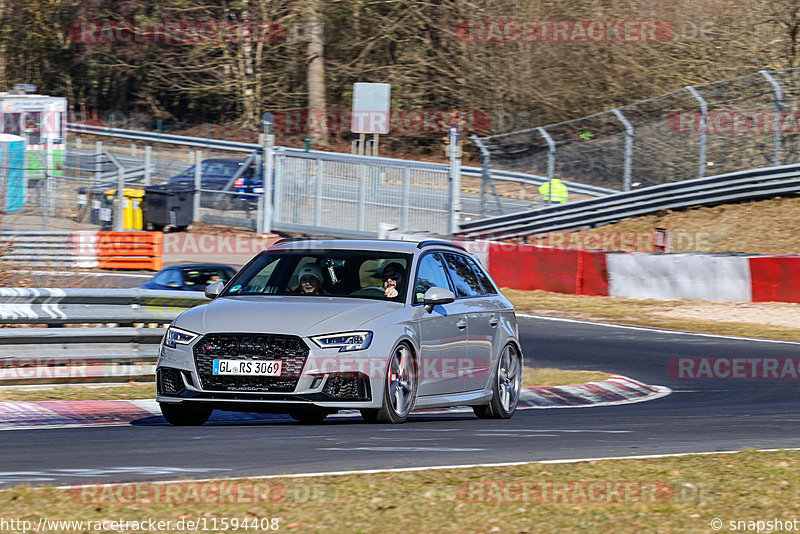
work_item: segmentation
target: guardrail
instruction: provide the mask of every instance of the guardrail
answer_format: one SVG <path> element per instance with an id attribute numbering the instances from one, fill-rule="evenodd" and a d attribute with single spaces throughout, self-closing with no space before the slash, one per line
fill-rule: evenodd
<path id="1" fill-rule="evenodd" d="M 700 205 L 752 199 L 800 191 L 800 164 L 764 168 L 664 184 L 622 193 L 618 193 L 599 198 L 578 201 L 462 224 L 460 236 L 466 239 L 477 239 L 490 237 L 496 239 L 512 238 L 541 233 L 563 231 L 611 223 L 631 217 L 652 213 L 666 209 L 677 209 Z"/>
<path id="2" fill-rule="evenodd" d="M 184 310 L 209 301 L 199 292 L 110 289 L 0 288 L 0 325 L 38 325 L 30 327 L 4 328 L 0 341 L 0 386 L 52 383 L 80 383 L 152 380 L 160 341 L 165 331 L 165 326 Z M 73 326 L 85 324 L 97 324 L 101 327 Z"/>

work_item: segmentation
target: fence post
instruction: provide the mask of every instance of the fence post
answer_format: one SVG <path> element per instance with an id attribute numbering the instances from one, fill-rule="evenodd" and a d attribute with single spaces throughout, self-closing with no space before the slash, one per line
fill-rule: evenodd
<path id="1" fill-rule="evenodd" d="M 543 127 L 537 127 L 537 130 L 542 137 L 548 145 L 548 168 L 547 172 L 548 178 L 550 180 L 554 179 L 555 164 L 556 146 L 553 140 Z"/>
<path id="2" fill-rule="evenodd" d="M 357 228 L 359 231 L 363 231 L 365 227 L 366 196 L 366 183 L 367 171 L 366 164 L 359 164 L 359 191 L 358 196 L 357 219 Z"/>
<path id="3" fill-rule="evenodd" d="M 95 144 L 95 155 L 94 178 L 95 182 L 99 182 L 101 180 L 102 168 L 103 145 L 102 141 L 97 141 Z"/>
<path id="4" fill-rule="evenodd" d="M 195 150 L 195 159 L 197 163 L 195 164 L 194 181 L 195 194 L 193 200 L 193 221 L 200 221 L 200 211 L 202 190 L 202 160 L 203 158 L 201 150 Z"/>
<path id="5" fill-rule="evenodd" d="M 461 148 L 459 144 L 460 138 L 460 132 L 458 126 L 451 126 L 449 130 L 449 135 L 450 179 L 450 214 L 447 231 L 449 235 L 453 235 L 458 231 L 459 225 L 459 216 L 461 211 L 460 184 L 461 158 Z"/>
<path id="6" fill-rule="evenodd" d="M 701 112 L 699 148 L 698 178 L 701 178 L 705 176 L 706 166 L 706 151 L 708 119 L 708 108 L 707 103 L 704 99 L 693 86 L 687 86 L 686 88 L 690 93 L 698 102 L 700 106 Z"/>
<path id="7" fill-rule="evenodd" d="M 403 180 L 402 203 L 401 228 L 401 232 L 407 232 L 408 230 L 409 209 L 410 197 L 410 169 L 407 167 L 403 167 Z"/>
<path id="8" fill-rule="evenodd" d="M 113 224 L 114 231 L 122 231 L 124 226 L 123 221 L 123 214 L 125 198 L 124 196 L 125 176 L 124 168 L 115 155 L 110 151 L 104 153 L 115 167 L 117 171 L 117 184 L 116 193 L 114 201 Z"/>
<path id="9" fill-rule="evenodd" d="M 758 72 L 772 85 L 774 92 L 774 106 L 775 110 L 774 125 L 774 150 L 773 163 L 776 167 L 781 165 L 781 133 L 783 93 L 780 83 L 766 70 L 762 70 Z"/>
<path id="10" fill-rule="evenodd" d="M 634 129 L 632 125 L 622 113 L 619 109 L 614 109 L 613 112 L 623 125 L 626 131 L 625 138 L 623 182 L 623 191 L 630 191 L 631 187 L 632 158 L 633 152 Z"/>
<path id="11" fill-rule="evenodd" d="M 152 155 L 152 147 L 148 145 L 144 147 L 144 185 L 147 186 L 151 185 L 151 177 Z"/>
<path id="12" fill-rule="evenodd" d="M 279 149 L 275 157 L 274 190 L 275 188 L 273 206 L 273 221 L 281 221 L 282 215 L 283 190 L 285 167 L 285 157 Z"/>
<path id="13" fill-rule="evenodd" d="M 262 186 L 264 190 L 262 195 L 264 200 L 263 205 L 263 219 L 261 227 L 262 233 L 271 233 L 271 227 L 273 210 L 272 206 L 273 200 L 273 149 L 275 137 L 271 132 L 271 123 L 266 122 L 264 128 L 266 132 L 263 137 L 262 176 Z"/>
<path id="14" fill-rule="evenodd" d="M 314 185 L 315 201 L 314 207 L 315 211 L 314 219 L 315 225 L 318 228 L 322 226 L 322 191 L 323 169 L 323 162 L 321 158 L 316 159 L 315 187 Z"/>
<path id="15" fill-rule="evenodd" d="M 486 206 L 488 190 L 488 185 L 490 178 L 490 167 L 491 155 L 487 148 L 477 135 L 472 135 L 470 138 L 478 148 L 481 154 L 481 187 L 480 210 L 480 217 L 482 218 L 486 217 Z"/>

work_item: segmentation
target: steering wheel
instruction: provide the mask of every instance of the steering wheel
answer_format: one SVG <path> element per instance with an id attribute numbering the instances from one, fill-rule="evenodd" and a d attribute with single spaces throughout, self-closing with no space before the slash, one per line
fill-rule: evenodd
<path id="1" fill-rule="evenodd" d="M 351 296 L 374 296 L 376 297 L 381 296 L 385 296 L 384 289 L 380 287 L 376 286 L 367 286 L 351 293 Z"/>

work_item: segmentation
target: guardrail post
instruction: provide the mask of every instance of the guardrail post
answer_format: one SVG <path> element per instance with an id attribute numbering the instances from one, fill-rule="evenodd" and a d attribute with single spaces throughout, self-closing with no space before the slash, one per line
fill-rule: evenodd
<path id="1" fill-rule="evenodd" d="M 546 142 L 548 146 L 548 154 L 547 175 L 549 180 L 554 179 L 555 165 L 556 146 L 550 135 L 546 131 L 543 127 L 537 127 L 538 132 Z"/>
<path id="2" fill-rule="evenodd" d="M 773 163 L 776 167 L 781 165 L 781 134 L 782 112 L 783 94 L 781 85 L 767 70 L 762 70 L 758 72 L 772 85 L 774 92 L 774 107 L 775 111 L 774 124 L 774 138 L 773 142 L 774 148 Z"/>
<path id="3" fill-rule="evenodd" d="M 632 161 L 633 151 L 634 129 L 632 125 L 622 113 L 619 109 L 614 109 L 613 112 L 623 125 L 626 133 L 625 138 L 623 184 L 623 191 L 630 191 L 631 186 Z"/>
<path id="4" fill-rule="evenodd" d="M 144 167 L 145 165 L 144 174 L 144 185 L 147 186 L 151 185 L 151 177 L 152 155 L 152 147 L 148 145 L 144 147 Z"/>
<path id="5" fill-rule="evenodd" d="M 401 232 L 408 232 L 408 227 L 410 195 L 410 169 L 407 167 L 403 167 L 403 179 L 402 202 L 401 227 Z"/>
<path id="6" fill-rule="evenodd" d="M 321 158 L 316 159 L 315 185 L 314 189 L 315 197 L 315 213 L 314 215 L 315 227 L 322 227 L 322 191 L 323 169 L 323 162 Z"/>
<path id="7" fill-rule="evenodd" d="M 708 117 L 708 108 L 707 103 L 705 100 L 693 86 L 687 86 L 686 88 L 694 98 L 699 102 L 701 113 L 699 148 L 698 179 L 704 177 L 706 169 L 706 158 Z"/>
<path id="8" fill-rule="evenodd" d="M 263 205 L 263 217 L 261 227 L 262 233 L 271 233 L 273 206 L 273 148 L 275 135 L 267 132 L 263 137 L 262 176 L 262 186 L 264 190 L 262 196 L 264 200 Z M 268 126 L 265 131 L 270 132 L 271 128 Z"/>
<path id="9" fill-rule="evenodd" d="M 200 215 L 202 180 L 202 150 L 195 150 L 195 159 L 197 163 L 195 164 L 194 181 L 195 194 L 193 200 L 193 221 L 200 221 Z"/>
<path id="10" fill-rule="evenodd" d="M 359 191 L 358 196 L 357 219 L 357 229 L 363 232 L 365 225 L 366 195 L 366 187 L 367 171 L 366 164 L 359 164 Z"/>
<path id="11" fill-rule="evenodd" d="M 450 166 L 449 170 L 450 178 L 450 214 L 447 232 L 451 235 L 455 234 L 458 230 L 459 226 L 459 218 L 461 210 L 461 202 L 460 191 L 461 187 L 460 183 L 461 161 L 460 132 L 458 126 L 451 126 L 449 129 L 449 148 Z"/>

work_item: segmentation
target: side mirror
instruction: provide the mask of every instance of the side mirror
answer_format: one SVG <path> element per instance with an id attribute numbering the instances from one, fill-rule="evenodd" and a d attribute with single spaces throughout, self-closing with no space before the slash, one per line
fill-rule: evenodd
<path id="1" fill-rule="evenodd" d="M 431 313 L 435 306 L 447 304 L 454 302 L 455 296 L 453 292 L 447 289 L 436 287 L 431 287 L 425 292 L 423 301 L 427 312 Z"/>
<path id="2" fill-rule="evenodd" d="M 221 281 L 216 281 L 206 287 L 204 292 L 206 297 L 210 299 L 214 299 L 221 294 L 225 284 Z"/>

